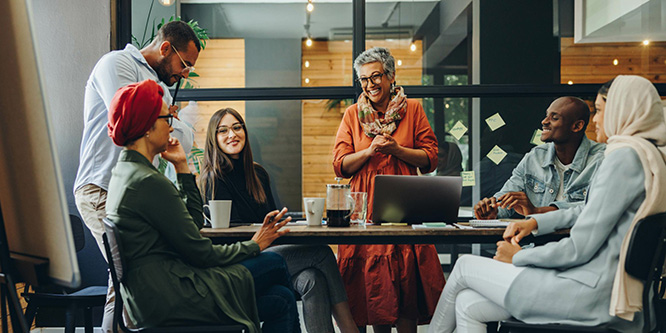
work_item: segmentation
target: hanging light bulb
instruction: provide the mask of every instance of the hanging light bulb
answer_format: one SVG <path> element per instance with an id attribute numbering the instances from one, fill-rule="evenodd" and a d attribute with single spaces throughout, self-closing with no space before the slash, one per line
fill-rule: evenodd
<path id="1" fill-rule="evenodd" d="M 646 46 L 650 44 L 650 40 L 646 40 L 648 39 L 645 40 L 641 43 Z"/>
<path id="2" fill-rule="evenodd" d="M 158 0 L 159 3 L 164 6 L 168 7 L 174 4 L 175 2 L 175 0 Z"/>
<path id="3" fill-rule="evenodd" d="M 312 2 L 312 0 L 308 0 L 308 5 L 307 3 L 306 8 L 307 12 L 313 12 L 314 8 L 314 6 Z"/>
<path id="4" fill-rule="evenodd" d="M 613 65 L 617 66 L 619 63 L 618 59 L 614 59 L 613 61 Z"/>
<path id="5" fill-rule="evenodd" d="M 412 52 L 416 51 L 416 47 L 415 43 L 411 43 L 410 48 L 410 49 Z"/>
<path id="6" fill-rule="evenodd" d="M 573 81 L 570 80 L 566 83 L 569 85 L 573 85 Z"/>
<path id="7" fill-rule="evenodd" d="M 309 36 L 306 40 L 306 46 L 310 47 L 311 45 L 312 47 L 313 42 L 311 38 Z"/>
<path id="8" fill-rule="evenodd" d="M 305 83 L 308 84 L 310 82 L 309 78 L 305 78 Z"/>
<path id="9" fill-rule="evenodd" d="M 309 68 L 310 64 L 309 61 L 305 61 L 304 66 L 307 68 Z"/>
<path id="10" fill-rule="evenodd" d="M 402 60 L 398 59 L 397 61 L 397 65 L 400 66 L 402 66 Z"/>

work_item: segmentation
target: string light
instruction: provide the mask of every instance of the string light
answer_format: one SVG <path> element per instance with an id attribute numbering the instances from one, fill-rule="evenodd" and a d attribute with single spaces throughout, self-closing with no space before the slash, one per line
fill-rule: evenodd
<path id="1" fill-rule="evenodd" d="M 310 64 L 309 61 L 305 61 L 304 66 L 307 68 L 309 68 Z"/>
<path id="2" fill-rule="evenodd" d="M 573 81 L 570 80 L 566 83 L 569 85 L 573 85 Z"/>
<path id="3" fill-rule="evenodd" d="M 412 52 L 416 51 L 416 47 L 415 43 L 411 43 L 410 48 L 410 49 Z"/>
<path id="4" fill-rule="evenodd" d="M 646 39 L 647 40 L 645 40 L 641 43 L 646 46 L 650 44 L 650 41 Z"/>
<path id="5" fill-rule="evenodd" d="M 310 47 L 311 45 L 312 47 L 313 42 L 311 38 L 309 36 L 306 40 L 306 46 Z"/>
<path id="6" fill-rule="evenodd" d="M 619 63 L 618 59 L 614 59 L 613 61 L 613 65 L 617 66 Z"/>
<path id="7" fill-rule="evenodd" d="M 402 60 L 398 59 L 397 61 L 397 65 L 400 66 L 402 66 Z"/>
<path id="8" fill-rule="evenodd" d="M 312 2 L 312 0 L 308 0 L 308 4 L 306 5 L 306 9 L 308 12 L 312 12 L 314 10 L 314 6 Z"/>

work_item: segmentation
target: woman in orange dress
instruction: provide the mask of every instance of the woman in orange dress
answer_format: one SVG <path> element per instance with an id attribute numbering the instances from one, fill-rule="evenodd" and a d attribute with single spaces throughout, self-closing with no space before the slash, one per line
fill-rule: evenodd
<path id="1" fill-rule="evenodd" d="M 437 165 L 438 143 L 419 101 L 407 99 L 402 87 L 395 87 L 395 61 L 388 49 L 375 47 L 364 52 L 355 59 L 354 66 L 363 90 L 357 102 L 346 110 L 336 137 L 333 166 L 337 176 L 349 178 L 352 191 L 368 192 L 368 202 L 372 204 L 374 195 L 374 177 L 379 174 L 402 175 L 417 175 L 417 167 L 424 173 L 433 171 Z M 388 245 L 339 245 L 338 250 L 338 263 L 348 295 L 349 304 L 356 324 L 360 326 L 373 325 L 374 333 L 390 332 L 391 326 L 396 326 L 399 332 L 416 332 L 417 323 L 422 324 L 429 322 L 445 282 L 435 247 L 431 245 L 392 244 Z M 368 206 L 368 217 L 372 220 L 372 205 Z"/>

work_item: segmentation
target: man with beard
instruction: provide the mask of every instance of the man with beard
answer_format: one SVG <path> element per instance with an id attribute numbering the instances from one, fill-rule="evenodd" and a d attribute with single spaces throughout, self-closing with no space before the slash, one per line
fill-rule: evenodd
<path id="1" fill-rule="evenodd" d="M 104 231 L 102 219 L 106 216 L 105 212 L 107 192 L 112 169 L 115 165 L 122 148 L 114 145 L 108 134 L 108 109 L 114 95 L 118 89 L 129 84 L 149 79 L 156 81 L 162 86 L 164 93 L 163 100 L 170 106 L 172 100 L 167 87 L 189 76 L 198 57 L 201 47 L 199 40 L 190 26 L 183 21 L 173 21 L 162 26 L 152 43 L 140 50 L 129 43 L 124 50 L 113 51 L 103 56 L 95 66 L 87 82 L 84 101 L 84 128 L 80 151 L 79 166 L 74 186 L 76 205 L 84 222 L 92 232 L 102 253 L 105 253 L 102 238 Z M 184 147 L 192 145 L 193 135 L 188 126 L 174 118 L 172 136 L 176 137 Z M 103 332 L 112 332 L 114 290 L 111 282 L 109 287 L 102 326 Z M 175 114 L 177 107 L 173 105 L 169 111 Z"/>
<path id="2" fill-rule="evenodd" d="M 543 213 L 554 210 L 568 208 L 583 203 L 593 174 L 604 156 L 605 145 L 591 141 L 584 135 L 590 116 L 590 110 L 585 102 L 575 97 L 561 97 L 552 102 L 546 112 L 546 116 L 542 122 L 541 140 L 547 143 L 534 148 L 525 155 L 501 190 L 492 197 L 483 199 L 474 206 L 475 217 L 479 219 L 507 218 L 518 214 L 524 216 Z"/>

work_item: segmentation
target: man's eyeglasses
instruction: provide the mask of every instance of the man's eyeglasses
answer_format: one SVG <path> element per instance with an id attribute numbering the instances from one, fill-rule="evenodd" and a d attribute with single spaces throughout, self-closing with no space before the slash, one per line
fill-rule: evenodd
<path id="1" fill-rule="evenodd" d="M 362 77 L 357 79 L 357 80 L 363 87 L 367 86 L 369 81 L 371 81 L 375 84 L 377 84 L 381 83 L 383 74 L 384 75 L 388 73 L 386 72 L 382 72 L 384 73 L 375 73 L 373 74 L 369 77 Z"/>
<path id="2" fill-rule="evenodd" d="M 237 124 L 233 124 L 231 127 L 223 126 L 219 126 L 216 131 L 218 134 L 227 135 L 228 135 L 230 128 L 234 133 L 239 134 L 241 133 L 244 127 L 245 126 L 239 123 L 235 123 Z"/>
<path id="3" fill-rule="evenodd" d="M 156 117 L 159 119 L 160 118 L 166 119 L 165 120 L 169 126 L 172 126 L 173 122 L 174 115 L 172 114 L 168 114 L 170 115 L 164 115 Z"/>
<path id="4" fill-rule="evenodd" d="M 189 73 L 194 72 L 195 68 L 192 66 L 187 65 L 183 59 L 180 55 L 176 48 L 175 48 L 172 43 L 171 45 L 177 55 L 181 61 L 184 67 L 181 72 L 185 74 L 189 75 Z"/>

